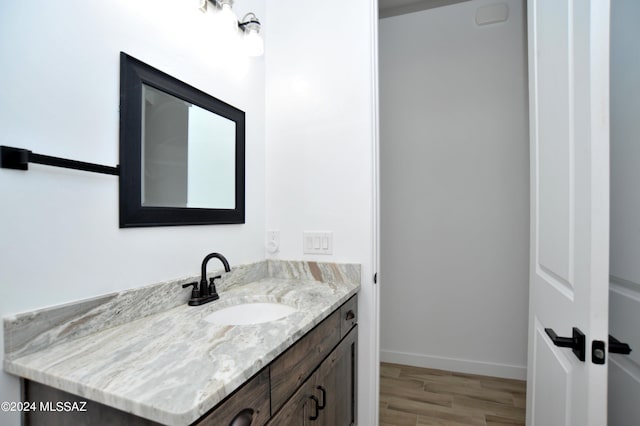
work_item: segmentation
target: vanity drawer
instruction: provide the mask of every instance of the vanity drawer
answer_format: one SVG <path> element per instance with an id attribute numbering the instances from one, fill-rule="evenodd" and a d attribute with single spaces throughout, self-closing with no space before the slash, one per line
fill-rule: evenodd
<path id="1" fill-rule="evenodd" d="M 341 338 L 344 338 L 348 333 L 357 323 L 357 310 L 358 304 L 357 299 L 357 295 L 355 295 L 351 298 L 341 306 L 340 310 L 341 326 Z"/>
<path id="2" fill-rule="evenodd" d="M 210 413 L 201 418 L 195 425 L 200 426 L 210 426 L 229 425 L 233 424 L 234 420 L 239 422 L 235 424 L 258 426 L 264 425 L 270 419 L 269 368 L 264 368 L 261 372 L 247 382 L 240 388 L 220 404 L 213 409 Z"/>
<path id="3" fill-rule="evenodd" d="M 298 341 L 271 364 L 271 410 L 274 414 L 310 375 L 320 363 L 332 350 L 340 340 L 340 310 L 338 309 L 322 322 Z"/>

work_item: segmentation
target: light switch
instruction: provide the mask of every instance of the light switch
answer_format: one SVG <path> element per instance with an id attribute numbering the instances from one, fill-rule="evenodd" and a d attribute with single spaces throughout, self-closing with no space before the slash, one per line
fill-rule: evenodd
<path id="1" fill-rule="evenodd" d="M 330 255 L 333 251 L 333 232 L 315 232 L 305 231 L 303 234 L 303 254 L 325 254 Z"/>

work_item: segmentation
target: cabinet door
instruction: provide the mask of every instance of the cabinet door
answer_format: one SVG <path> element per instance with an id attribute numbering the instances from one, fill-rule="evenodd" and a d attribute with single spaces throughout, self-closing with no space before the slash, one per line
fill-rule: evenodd
<path id="1" fill-rule="evenodd" d="M 356 424 L 356 401 L 357 367 L 356 363 L 357 357 L 357 325 L 340 343 L 330 355 L 323 361 L 315 375 L 314 393 L 318 398 L 320 410 L 319 419 L 312 425 L 335 426 L 348 426 Z"/>
<path id="2" fill-rule="evenodd" d="M 271 419 L 267 426 L 304 426 L 311 425 L 315 426 L 317 423 L 310 418 L 318 414 L 317 399 L 313 394 L 315 383 L 315 373 L 305 382 Z"/>

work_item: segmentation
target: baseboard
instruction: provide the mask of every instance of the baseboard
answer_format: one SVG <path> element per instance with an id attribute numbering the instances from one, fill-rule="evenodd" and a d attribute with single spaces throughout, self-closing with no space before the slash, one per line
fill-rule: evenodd
<path id="1" fill-rule="evenodd" d="M 381 362 L 386 362 L 426 368 L 438 369 L 463 373 L 522 380 L 526 380 L 527 372 L 526 366 L 519 366 L 462 359 L 443 357 L 428 355 L 387 351 L 381 350 L 380 355 Z"/>

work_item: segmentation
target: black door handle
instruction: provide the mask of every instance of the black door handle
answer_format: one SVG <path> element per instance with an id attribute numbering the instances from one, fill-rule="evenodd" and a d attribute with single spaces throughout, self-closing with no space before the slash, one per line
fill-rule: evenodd
<path id="1" fill-rule="evenodd" d="M 550 328 L 545 328 L 545 332 L 551 339 L 554 344 L 559 347 L 564 347 L 571 348 L 573 352 L 579 360 L 583 362 L 585 361 L 586 345 L 585 335 L 577 327 L 573 327 L 572 337 L 560 337 Z"/>
<path id="2" fill-rule="evenodd" d="M 629 345 L 626 343 L 621 342 L 614 337 L 609 334 L 609 340 L 608 349 L 609 353 L 614 353 L 628 355 L 632 351 Z"/>

